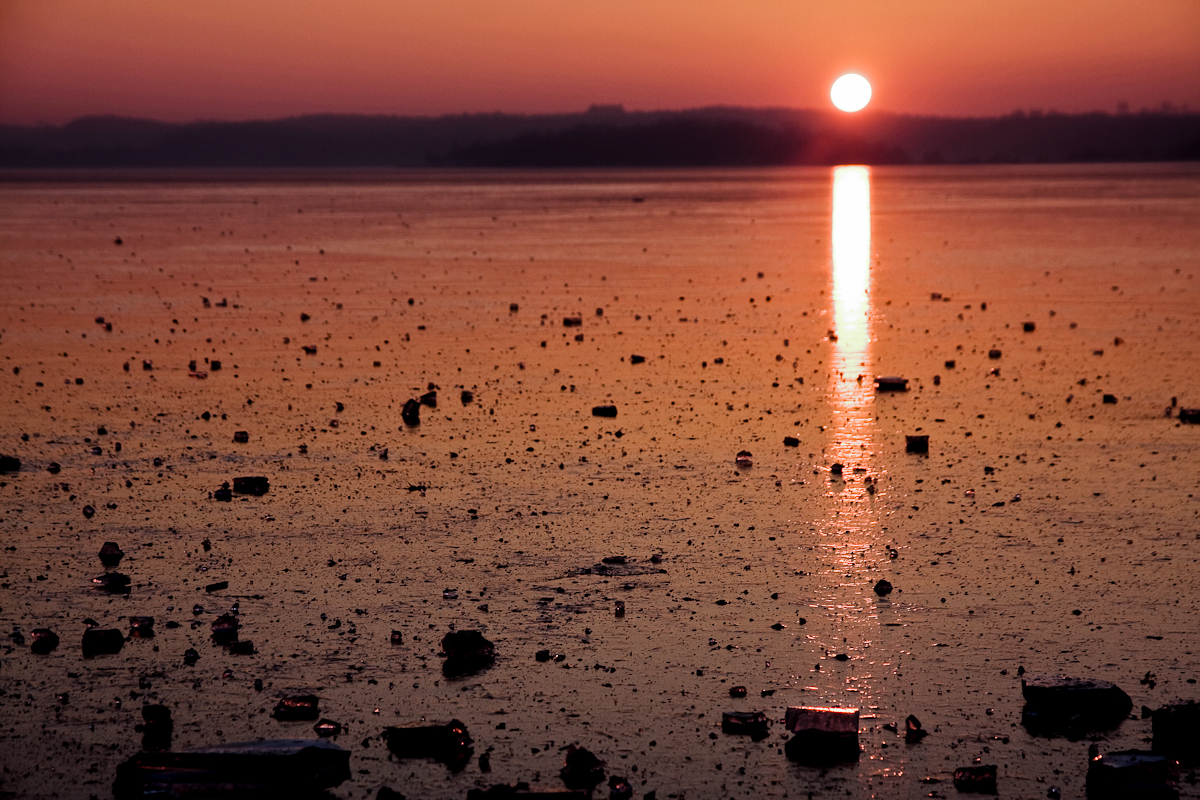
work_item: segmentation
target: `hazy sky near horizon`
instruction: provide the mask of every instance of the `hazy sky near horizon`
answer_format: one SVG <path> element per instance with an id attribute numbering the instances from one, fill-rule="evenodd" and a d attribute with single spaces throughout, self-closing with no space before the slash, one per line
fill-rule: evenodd
<path id="1" fill-rule="evenodd" d="M 171 120 L 271 118 L 309 113 L 433 114 L 496 111 L 533 113 L 583 110 L 593 103 L 620 103 L 633 110 L 720 105 L 828 108 L 830 83 L 844 71 L 862 72 L 875 87 L 872 108 L 903 113 L 980 116 L 1034 108 L 1065 111 L 1114 110 L 1122 100 L 1134 110 L 1170 103 L 1200 111 L 1200 0 L 996 0 L 990 3 L 932 0 L 431 0 L 0 0 L 0 123 L 60 123 L 82 115 L 113 114 Z"/>

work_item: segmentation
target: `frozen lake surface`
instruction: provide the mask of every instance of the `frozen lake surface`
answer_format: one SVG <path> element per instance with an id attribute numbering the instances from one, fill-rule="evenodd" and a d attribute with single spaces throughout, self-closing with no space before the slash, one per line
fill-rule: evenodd
<path id="1" fill-rule="evenodd" d="M 21 472 L 0 476 L 4 545 L 0 561 L 0 791 L 27 798 L 109 797 L 117 765 L 138 751 L 143 703 L 172 709 L 175 749 L 257 739 L 313 737 L 312 722 L 277 722 L 269 713 L 283 695 L 316 694 L 321 716 L 343 723 L 353 778 L 331 794 L 372 799 L 383 785 L 412 798 L 463 798 L 469 788 L 520 781 L 559 790 L 564 746 L 586 746 L 642 798 L 954 796 L 954 768 L 996 763 L 1001 797 L 1083 797 L 1087 752 L 1150 746 L 1141 707 L 1200 698 L 1200 425 L 1180 424 L 1178 407 L 1200 407 L 1200 165 L 1165 165 L 861 168 L 697 172 L 85 174 L 0 182 L 0 452 L 21 458 Z M 1076 738 L 1033 736 L 1022 727 L 1020 670 L 1112 680 L 1133 698 L 1134 714 L 1114 730 Z M 784 709 L 797 704 L 861 708 L 861 759 L 822 771 L 787 760 Z M 385 725 L 461 719 L 492 771 L 390 757 L 381 737 Z M 443 676 L 440 640 L 451 629 L 478 629 L 496 645 L 496 664 L 471 676 Z M 129 633 L 129 616 L 154 616 L 155 637 L 129 639 L 118 654 L 82 658 L 85 619 Z M 721 733 L 721 712 L 764 710 L 773 723 L 764 742 Z M 96 590 L 103 542 L 123 548 L 128 596 Z M 212 643 L 210 623 L 237 603 L 246 655 Z M 224 481 L 262 475 L 269 492 L 215 499 Z M 49 656 L 30 653 L 33 629 L 52 628 L 62 642 Z M 438 401 L 407 426 L 400 409 L 433 387 Z M 909 713 L 931 733 L 917 745 L 903 740 Z M 907 392 L 875 392 L 877 376 L 906 377 Z M 905 453 L 908 435 L 929 436 L 929 455 Z M 616 418 L 592 416 L 597 405 L 616 405 Z"/>

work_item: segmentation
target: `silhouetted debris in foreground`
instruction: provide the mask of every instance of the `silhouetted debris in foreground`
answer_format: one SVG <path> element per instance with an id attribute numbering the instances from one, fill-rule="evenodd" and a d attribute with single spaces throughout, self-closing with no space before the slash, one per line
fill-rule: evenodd
<path id="1" fill-rule="evenodd" d="M 218 644 L 226 645 L 234 641 L 238 638 L 238 631 L 240 627 L 240 623 L 232 614 L 223 614 L 211 623 L 211 633 L 213 641 Z"/>
<path id="2" fill-rule="evenodd" d="M 513 785 L 497 784 L 487 789 L 473 788 L 469 790 L 466 796 L 467 800 L 518 800 L 522 798 L 533 798 L 537 800 L 590 800 L 592 792 L 581 790 L 568 790 L 534 791 L 527 782 L 519 782 Z"/>
<path id="3" fill-rule="evenodd" d="M 92 627 L 84 631 L 82 642 L 82 648 L 84 659 L 102 655 L 119 653 L 126 640 L 119 630 L 113 629 L 103 629 Z"/>
<path id="4" fill-rule="evenodd" d="M 455 719 L 445 724 L 439 725 L 388 726 L 383 733 L 388 750 L 398 758 L 430 758 L 443 764 L 453 771 L 458 771 L 464 768 L 470 760 L 473 753 L 473 741 L 462 721 Z"/>
<path id="5" fill-rule="evenodd" d="M 244 476 L 240 477 L 235 477 L 233 481 L 233 492 L 237 494 L 248 494 L 258 496 L 266 494 L 269 490 L 269 481 L 267 477 L 263 476 Z"/>
<path id="6" fill-rule="evenodd" d="M 1178 418 L 1181 423 L 1190 424 L 1200 424 L 1200 408 L 1184 408 L 1180 407 L 1178 414 Z"/>
<path id="7" fill-rule="evenodd" d="M 343 732 L 344 728 L 341 723 L 325 718 L 323 718 L 316 723 L 314 730 L 319 737 L 325 738 L 339 735 Z"/>
<path id="8" fill-rule="evenodd" d="M 1126 718 L 1132 707 L 1132 702 L 1128 695 L 1117 686 L 1107 681 L 1059 676 L 1030 676 L 1022 679 L 1022 691 L 1026 702 L 1022 712 L 1022 724 L 1033 733 L 1078 733 L 1090 730 L 1116 727 Z"/>
<path id="9" fill-rule="evenodd" d="M 12 456 L 4 455 L 0 455 L 0 473 L 5 473 L 18 472 L 21 467 L 21 462 L 19 458 Z"/>
<path id="10" fill-rule="evenodd" d="M 920 721 L 915 715 L 910 715 L 906 718 L 905 725 L 905 737 L 907 742 L 911 744 L 919 742 L 928 735 L 928 731 L 924 730 Z"/>
<path id="11" fill-rule="evenodd" d="M 317 790 L 333 787 L 350 778 L 349 752 L 331 743 L 320 740 L 288 739 L 238 743 L 197 748 L 176 752 L 138 754 L 119 766 L 113 790 L 115 800 L 150 797 L 272 796 L 276 797 L 313 795 Z"/>
<path id="12" fill-rule="evenodd" d="M 893 587 L 891 583 L 885 579 L 881 579 L 874 585 L 873 590 L 878 596 L 883 597 L 889 594 L 893 591 Z"/>
<path id="13" fill-rule="evenodd" d="M 142 749 L 146 751 L 165 751 L 170 749 L 173 732 L 173 723 L 170 709 L 164 705 L 158 704 L 148 704 L 142 707 L 143 724 L 136 726 L 135 730 L 142 733 Z"/>
<path id="14" fill-rule="evenodd" d="M 1141 800 L 1177 800 L 1179 772 L 1177 763 L 1172 758 L 1143 751 L 1127 750 L 1096 755 L 1090 759 L 1086 780 L 1087 800 L 1125 800 L 1132 797 Z"/>
<path id="15" fill-rule="evenodd" d="M 955 770 L 953 777 L 954 787 L 961 792 L 967 792 L 993 794 L 997 793 L 997 765 L 976 765 L 974 766 L 960 767 Z"/>
<path id="16" fill-rule="evenodd" d="M 43 628 L 33 629 L 32 636 L 32 642 L 30 648 L 32 653 L 40 655 L 48 654 L 58 647 L 60 641 L 58 636 L 54 632 L 49 629 Z"/>
<path id="17" fill-rule="evenodd" d="M 273 710 L 271 716 L 280 721 L 293 721 L 316 720 L 319 716 L 319 699 L 314 695 L 295 695 L 281 698 Z"/>
<path id="18" fill-rule="evenodd" d="M 594 787 L 602 782 L 605 778 L 604 763 L 587 749 L 573 744 L 565 748 L 566 755 L 563 767 L 560 772 L 560 776 L 568 789 L 590 792 Z"/>
<path id="19" fill-rule="evenodd" d="M 768 736 L 768 729 L 769 721 L 765 713 L 761 711 L 751 711 L 745 712 L 731 711 L 722 713 L 722 732 L 733 735 L 749 735 L 753 741 L 760 741 Z"/>
<path id="20" fill-rule="evenodd" d="M 1191 766 L 1200 763 L 1200 703 L 1191 702 L 1162 706 L 1152 712 L 1153 743 L 1152 748 L 1155 753 L 1167 755 L 1177 759 L 1183 764 Z M 34 631 L 35 638 L 38 631 Z"/>
<path id="21" fill-rule="evenodd" d="M 808 765 L 824 765 L 858 760 L 860 752 L 859 743 L 859 709 L 851 708 L 794 706 L 787 709 L 785 717 L 785 727 L 794 734 L 785 744 L 785 752 L 789 759 Z"/>
<path id="22" fill-rule="evenodd" d="M 479 630 L 461 630 L 448 632 L 442 639 L 442 653 L 446 658 L 442 668 L 443 674 L 450 678 L 474 673 L 493 664 L 495 659 L 495 651 L 494 644 L 485 638 Z"/>
<path id="23" fill-rule="evenodd" d="M 402 419 L 404 423 L 410 426 L 415 426 L 420 424 L 420 402 L 415 399 L 410 399 L 406 401 L 401 413 Z"/>
<path id="24" fill-rule="evenodd" d="M 597 417 L 614 418 L 617 416 L 618 411 L 616 405 L 600 405 L 592 407 L 592 415 Z"/>
<path id="25" fill-rule="evenodd" d="M 906 435 L 906 452 L 912 454 L 928 454 L 929 450 L 929 435 Z"/>
<path id="26" fill-rule="evenodd" d="M 879 376 L 875 378 L 876 389 L 880 392 L 902 392 L 907 391 L 908 379 L 897 376 Z"/>
<path id="27" fill-rule="evenodd" d="M 155 636 L 154 627 L 154 618 L 151 616 L 132 616 L 129 618 L 130 626 L 130 638 L 151 638 Z"/>
<path id="28" fill-rule="evenodd" d="M 103 566 L 108 567 L 114 567 L 119 564 L 124 555 L 124 551 L 120 548 L 116 542 L 106 541 L 103 545 L 99 552 L 99 558 Z"/>
<path id="29" fill-rule="evenodd" d="M 99 590 L 112 594 L 128 594 L 130 590 L 131 579 L 125 574 L 113 572 L 115 573 L 109 573 L 93 578 L 92 582 Z"/>

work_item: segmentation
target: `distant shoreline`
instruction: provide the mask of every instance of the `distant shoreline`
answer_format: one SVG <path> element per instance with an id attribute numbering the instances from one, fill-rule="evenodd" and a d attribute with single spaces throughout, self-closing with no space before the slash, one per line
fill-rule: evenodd
<path id="1" fill-rule="evenodd" d="M 841 164 L 1005 164 L 1200 161 L 1200 114 L 1153 112 L 1126 114 L 1027 114 L 988 118 L 923 117 L 870 112 L 854 115 L 808 110 L 717 107 L 679 111 L 627 112 L 619 107 L 596 107 L 584 113 L 552 115 L 483 114 L 424 117 L 321 115 L 267 121 L 170 123 L 112 117 L 86 117 L 61 126 L 0 126 L 0 170 L 119 169 L 256 169 L 571 168 L 620 168 L 826 166 Z"/>
<path id="2" fill-rule="evenodd" d="M 634 168 L 598 167 L 512 167 L 508 168 L 458 167 L 295 168 L 291 167 L 259 168 L 177 168 L 128 168 L 124 167 L 13 169 L 0 167 L 0 186 L 51 184 L 159 184 L 213 184 L 217 185 L 256 184 L 323 185 L 333 184 L 386 186 L 399 184 L 430 185 L 531 182 L 587 184 L 645 180 L 651 174 L 658 180 L 700 181 L 743 180 L 748 173 L 778 173 L 781 179 L 800 171 L 824 173 L 838 165 L 804 165 L 752 167 L 656 167 Z M 1078 168 L 1080 174 L 1094 175 L 1097 169 L 1110 171 L 1116 176 L 1126 172 L 1140 176 L 1148 172 L 1193 175 L 1200 171 L 1200 160 L 1182 161 L 1071 162 L 1012 164 L 895 164 L 866 166 L 900 175 L 914 171 L 985 169 L 1014 178 L 1063 177 L 1063 172 Z"/>

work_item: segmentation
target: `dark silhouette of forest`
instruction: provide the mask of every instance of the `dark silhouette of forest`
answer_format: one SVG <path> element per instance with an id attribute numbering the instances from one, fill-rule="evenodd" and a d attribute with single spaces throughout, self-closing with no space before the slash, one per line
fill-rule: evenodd
<path id="1" fill-rule="evenodd" d="M 318 115 L 266 121 L 170 123 L 114 117 L 87 117 L 59 126 L 0 126 L 0 169 L 78 168 L 359 168 L 464 167 L 541 168 L 628 167 L 632 168 L 925 163 L 1037 163 L 1200 160 L 1200 114 L 1161 112 L 1126 114 L 1015 114 L 990 118 L 949 118 L 865 112 L 855 115 L 818 111 L 721 107 L 683 111 L 627 112 L 618 106 L 596 106 L 584 113 L 547 115 L 476 114 L 421 117 Z"/>

